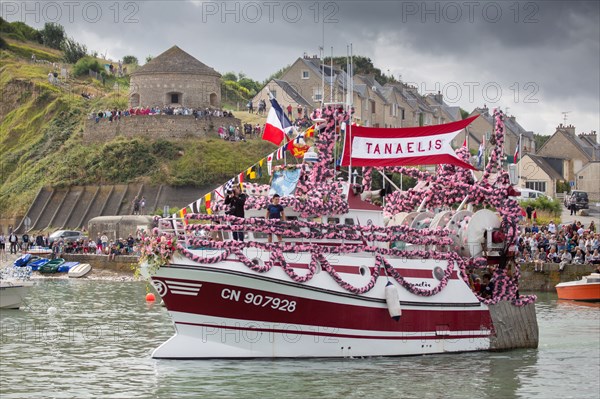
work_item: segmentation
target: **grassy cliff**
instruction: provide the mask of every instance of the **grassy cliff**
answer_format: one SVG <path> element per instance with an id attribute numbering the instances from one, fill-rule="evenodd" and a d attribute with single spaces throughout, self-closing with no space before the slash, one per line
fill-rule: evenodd
<path id="1" fill-rule="evenodd" d="M 88 77 L 64 80 L 58 86 L 48 82 L 48 73 L 56 70 L 52 63 L 61 61 L 61 52 L 30 42 L 23 42 L 4 37 L 8 47 L 0 52 L 0 91 L 2 98 L 0 109 L 0 217 L 10 217 L 24 214 L 42 186 L 64 186 L 88 184 L 108 184 L 138 181 L 179 186 L 199 186 L 211 183 L 218 184 L 247 168 L 275 147 L 260 140 L 238 143 L 221 141 L 213 132 L 205 139 L 191 139 L 175 142 L 138 139 L 119 139 L 99 144 L 85 143 L 82 138 L 84 123 L 89 114 L 98 110 L 116 107 L 121 108 L 127 105 L 127 79 L 120 79 L 117 86 L 112 78 L 103 83 Z M 86 100 L 81 95 L 82 91 L 93 94 L 93 100 Z M 46 62 L 31 63 L 31 53 L 38 59 Z M 238 116 L 244 119 L 247 114 L 241 111 Z M 73 65 L 62 65 L 70 70 Z"/>

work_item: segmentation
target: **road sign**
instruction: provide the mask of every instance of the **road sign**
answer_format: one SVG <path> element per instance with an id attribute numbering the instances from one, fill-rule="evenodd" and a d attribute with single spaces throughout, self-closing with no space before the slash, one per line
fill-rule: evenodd
<path id="1" fill-rule="evenodd" d="M 571 187 L 575 187 L 575 181 L 571 181 L 569 182 Z"/>

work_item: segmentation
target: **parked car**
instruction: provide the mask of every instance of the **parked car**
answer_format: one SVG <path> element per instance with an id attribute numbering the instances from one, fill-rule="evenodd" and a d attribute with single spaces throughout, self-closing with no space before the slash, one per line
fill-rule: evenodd
<path id="1" fill-rule="evenodd" d="M 522 194 L 518 197 L 514 197 L 519 201 L 524 201 L 541 197 L 548 197 L 546 194 L 540 191 L 524 188 L 516 187 L 514 188 Z"/>
<path id="2" fill-rule="evenodd" d="M 570 203 L 574 200 L 575 204 L 577 210 L 584 209 L 589 209 L 589 201 L 587 192 L 582 191 L 578 190 L 573 190 L 570 194 L 566 194 L 564 198 L 564 206 L 568 208 Z"/>
<path id="3" fill-rule="evenodd" d="M 87 238 L 84 233 L 80 231 L 64 230 L 59 230 L 52 233 L 49 237 L 49 243 L 51 244 L 55 241 L 62 239 L 66 242 L 72 242 Z"/>

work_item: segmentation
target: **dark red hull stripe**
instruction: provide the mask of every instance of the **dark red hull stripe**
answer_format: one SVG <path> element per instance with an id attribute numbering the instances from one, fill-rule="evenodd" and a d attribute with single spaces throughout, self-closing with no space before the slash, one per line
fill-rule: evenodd
<path id="1" fill-rule="evenodd" d="M 491 329 L 492 323 L 489 310 L 451 308 L 446 310 L 432 309 L 404 309 L 400 321 L 396 322 L 390 317 L 387 307 L 343 304 L 317 299 L 281 294 L 229 284 L 222 284 L 200 281 L 181 280 L 153 277 L 167 285 L 184 282 L 202 284 L 201 289 L 194 295 L 184 295 L 173 293 L 170 289 L 163 293 L 163 299 L 167 307 L 171 311 L 229 319 L 326 327 L 359 330 L 410 333 L 417 331 L 425 332 L 446 331 L 471 331 L 475 333 Z M 277 298 L 276 305 L 272 302 Z"/>
<path id="2" fill-rule="evenodd" d="M 301 284 L 290 281 L 285 281 L 259 275 L 253 275 L 237 271 L 192 265 L 184 265 L 172 264 L 166 267 L 193 270 L 198 270 L 206 272 L 230 274 L 252 279 L 260 280 L 287 286 L 305 289 L 305 290 L 319 292 L 342 297 L 350 298 L 367 302 L 381 303 L 385 303 L 385 299 L 380 299 L 360 296 L 350 293 L 337 291 L 316 287 Z M 471 307 L 469 308 L 481 307 L 481 302 L 459 302 L 449 303 L 419 302 L 401 301 L 401 305 L 406 306 L 435 307 Z"/>
<path id="3" fill-rule="evenodd" d="M 275 329 L 233 326 L 215 326 L 214 324 L 206 323 L 176 322 L 175 324 L 196 326 L 201 327 L 222 329 L 264 332 L 272 333 L 291 334 L 340 338 L 367 339 L 373 339 L 378 340 L 382 339 L 387 340 L 423 340 L 460 339 L 483 338 L 488 338 L 491 334 L 454 335 L 442 335 L 438 336 L 422 335 L 414 335 L 416 332 L 411 333 L 411 335 L 389 336 L 378 336 L 362 335 L 320 332 L 307 330 L 308 331 L 299 331 L 292 329 Z"/>
<path id="4" fill-rule="evenodd" d="M 409 269 L 397 268 L 398 273 L 403 277 L 408 278 L 433 278 L 433 274 L 431 270 Z M 354 274 L 360 274 L 360 270 L 359 266 L 345 265 L 335 265 L 334 269 L 339 273 Z M 288 264 L 294 268 L 301 269 L 308 269 L 308 265 L 301 263 L 293 263 L 289 262 Z M 239 259 L 227 258 L 225 261 L 238 263 L 242 263 Z M 456 271 L 453 271 L 451 275 L 451 279 L 459 279 L 458 275 Z M 281 262 L 274 262 L 274 266 L 281 266 Z M 371 275 L 374 271 L 374 267 L 369 267 Z"/>

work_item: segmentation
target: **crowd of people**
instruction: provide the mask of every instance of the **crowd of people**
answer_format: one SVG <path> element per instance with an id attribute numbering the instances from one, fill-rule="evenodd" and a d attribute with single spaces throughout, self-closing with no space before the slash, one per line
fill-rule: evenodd
<path id="1" fill-rule="evenodd" d="M 123 117 L 137 116 L 154 115 L 176 115 L 193 116 L 197 119 L 207 119 L 209 120 L 213 117 L 233 117 L 233 113 L 230 111 L 226 111 L 219 109 L 206 108 L 204 109 L 199 109 L 184 107 L 170 107 L 172 106 L 162 107 L 157 106 L 155 107 L 134 107 L 124 110 L 119 110 L 115 108 L 111 110 L 101 110 L 96 113 L 90 114 L 89 119 L 95 120 L 96 124 L 102 120 L 106 120 L 109 122 L 117 121 Z"/>
<path id="2" fill-rule="evenodd" d="M 571 224 L 565 224 L 558 226 L 552 220 L 546 225 L 539 226 L 533 217 L 527 220 L 518 239 L 519 263 L 531 262 L 535 265 L 533 270 L 542 272 L 546 263 L 559 263 L 559 270 L 563 271 L 568 264 L 589 264 L 600 265 L 600 236 L 593 221 L 586 227 L 581 222 L 576 221 Z"/>
<path id="3" fill-rule="evenodd" d="M 7 246 L 10 254 L 26 253 L 32 246 L 36 246 L 51 249 L 53 257 L 59 257 L 65 254 L 71 254 L 108 255 L 111 260 L 118 255 L 139 255 L 139 247 L 145 231 L 138 229 L 134 235 L 130 235 L 125 239 L 121 238 L 113 240 L 108 239 L 107 233 L 98 234 L 96 239 L 91 239 L 87 238 L 71 241 L 61 238 L 53 241 L 48 233 L 44 234 L 39 232 L 32 236 L 27 233 L 18 235 L 11 230 L 7 236 L 0 232 L 0 260 L 4 260 L 6 256 Z"/>

